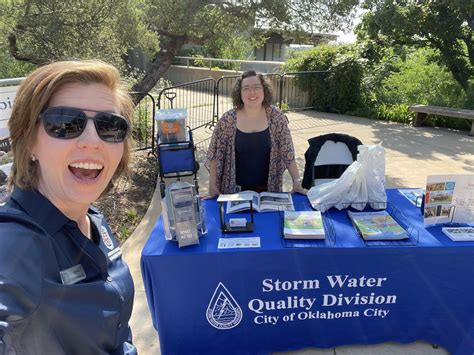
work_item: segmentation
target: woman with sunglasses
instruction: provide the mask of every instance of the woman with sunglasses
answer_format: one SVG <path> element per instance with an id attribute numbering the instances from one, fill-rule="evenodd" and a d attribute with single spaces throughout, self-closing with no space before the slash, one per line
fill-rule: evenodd
<path id="1" fill-rule="evenodd" d="M 273 98 L 273 90 L 268 80 L 261 74 L 253 70 L 247 70 L 237 80 L 232 93 L 232 97 L 234 108 L 226 112 L 219 120 L 214 130 L 207 156 L 206 166 L 209 170 L 209 188 L 208 197 L 214 197 L 222 193 L 233 193 L 244 190 L 282 192 L 283 172 L 288 169 L 293 181 L 292 192 L 307 193 L 302 187 L 295 159 L 294 149 L 287 118 L 279 109 L 271 105 Z"/>
<path id="2" fill-rule="evenodd" d="M 7 202 L 0 206 L 0 354 L 136 354 L 128 324 L 132 309 L 134 293 L 133 282 L 127 266 L 122 259 L 119 245 L 102 215 L 90 205 L 110 188 L 115 180 L 126 170 L 129 157 L 129 144 L 127 140 L 133 108 L 131 100 L 121 87 L 118 71 L 113 67 L 100 61 L 68 61 L 53 63 L 37 69 L 25 79 L 18 91 L 9 124 L 14 162 L 9 179 Z"/>

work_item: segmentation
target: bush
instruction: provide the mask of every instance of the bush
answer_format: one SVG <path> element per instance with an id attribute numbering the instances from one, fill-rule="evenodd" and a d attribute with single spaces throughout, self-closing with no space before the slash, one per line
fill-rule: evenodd
<path id="1" fill-rule="evenodd" d="M 435 51 L 430 49 L 406 49 L 403 55 L 392 54 L 385 57 L 381 62 L 367 70 L 362 86 L 363 98 L 363 105 L 358 109 L 357 114 L 367 114 L 375 118 L 407 123 L 411 122 L 414 118 L 415 114 L 409 111 L 409 106 L 417 104 L 461 108 L 468 104 L 468 99 L 462 88 L 453 78 L 447 68 L 441 66 L 434 61 Z M 453 118 L 430 116 L 429 123 L 438 126 L 464 129 L 468 126 L 461 120 Z"/>
<path id="2" fill-rule="evenodd" d="M 307 51 L 295 53 L 283 66 L 283 70 L 288 72 L 297 71 L 325 71 L 325 73 L 315 74 L 300 80 L 299 84 L 303 90 L 310 91 L 312 99 L 312 104 L 317 110 L 344 113 L 354 111 L 360 106 L 361 100 L 361 92 L 360 88 L 363 72 L 363 67 L 353 46 L 341 45 L 323 45 Z"/>

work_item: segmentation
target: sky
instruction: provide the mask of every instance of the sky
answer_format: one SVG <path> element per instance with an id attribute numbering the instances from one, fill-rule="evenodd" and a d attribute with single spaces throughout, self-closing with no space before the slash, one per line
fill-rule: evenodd
<path id="1" fill-rule="evenodd" d="M 356 16 L 354 19 L 353 26 L 352 30 L 347 32 L 338 31 L 334 34 L 338 35 L 338 39 L 337 42 L 342 43 L 354 43 L 356 40 L 356 36 L 354 32 L 355 27 L 361 22 L 361 19 L 364 12 L 364 10 L 358 7 L 357 11 Z"/>
<path id="2" fill-rule="evenodd" d="M 356 36 L 354 32 L 344 33 L 341 31 L 334 33 L 339 36 L 338 37 L 337 42 L 340 43 L 352 43 L 356 42 Z"/>

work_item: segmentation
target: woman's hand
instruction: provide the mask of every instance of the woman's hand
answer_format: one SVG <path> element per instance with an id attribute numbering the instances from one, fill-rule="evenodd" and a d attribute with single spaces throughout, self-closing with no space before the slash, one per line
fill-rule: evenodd
<path id="1" fill-rule="evenodd" d="M 217 161 L 214 160 L 210 161 L 209 182 L 208 194 L 203 197 L 205 199 L 210 199 L 220 195 L 221 194 L 217 186 L 217 175 L 216 162 Z"/>
<path id="2" fill-rule="evenodd" d="M 207 194 L 203 196 L 203 199 L 211 199 L 216 197 L 220 195 L 221 194 L 217 187 L 218 186 L 211 186 L 210 184 L 209 189 L 209 190 Z"/>

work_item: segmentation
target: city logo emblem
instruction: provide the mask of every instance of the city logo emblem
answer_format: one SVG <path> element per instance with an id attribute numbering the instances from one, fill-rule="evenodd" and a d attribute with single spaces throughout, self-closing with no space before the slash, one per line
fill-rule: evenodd
<path id="1" fill-rule="evenodd" d="M 236 326 L 242 321 L 242 310 L 233 297 L 223 284 L 220 281 L 216 288 L 206 311 L 206 316 L 209 323 L 214 327 L 221 330 L 234 328 Z"/>
<path id="2" fill-rule="evenodd" d="M 100 232 L 102 240 L 105 246 L 110 250 L 112 250 L 114 247 L 113 242 L 107 230 L 104 226 L 101 226 L 100 228 Z"/>

